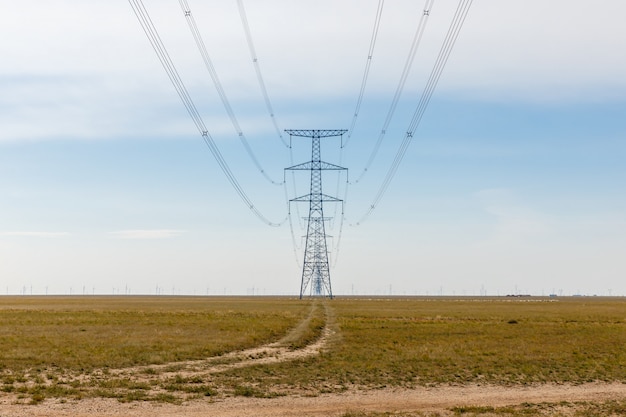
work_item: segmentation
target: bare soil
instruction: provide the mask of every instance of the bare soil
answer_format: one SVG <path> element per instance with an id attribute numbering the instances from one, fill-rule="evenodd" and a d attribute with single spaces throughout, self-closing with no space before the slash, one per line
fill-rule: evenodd
<path id="1" fill-rule="evenodd" d="M 438 412 L 443 416 L 452 415 L 451 408 L 458 406 L 488 406 L 497 407 L 524 403 L 596 401 L 617 400 L 626 398 L 626 385 L 618 383 L 607 384 L 599 383 L 580 385 L 545 385 L 518 387 L 484 386 L 480 385 L 392 390 L 357 391 L 308 397 L 283 397 L 267 399 L 232 397 L 213 402 L 209 400 L 192 401 L 182 405 L 162 404 L 150 402 L 121 403 L 110 399 L 88 399 L 63 403 L 57 400 L 44 402 L 37 405 L 15 404 L 15 397 L 9 396 L 0 398 L 0 416 L 5 417 L 108 417 L 112 416 L 159 417 L 187 416 L 198 417 L 214 416 L 227 417 L 253 416 L 262 417 L 305 417 L 340 416 L 348 412 Z"/>

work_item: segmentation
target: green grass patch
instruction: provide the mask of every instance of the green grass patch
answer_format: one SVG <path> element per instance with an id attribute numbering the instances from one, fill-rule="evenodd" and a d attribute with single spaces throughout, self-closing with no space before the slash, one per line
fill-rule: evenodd
<path id="1" fill-rule="evenodd" d="M 258 398 L 273 398 L 279 396 L 279 394 L 263 390 L 257 387 L 245 384 L 243 385 L 236 385 L 233 387 L 232 394 L 235 396 L 251 397 Z"/>

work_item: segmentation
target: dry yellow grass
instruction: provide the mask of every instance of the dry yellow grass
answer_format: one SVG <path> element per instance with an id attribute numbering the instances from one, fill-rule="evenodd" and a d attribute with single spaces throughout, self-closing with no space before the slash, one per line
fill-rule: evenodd
<path id="1" fill-rule="evenodd" d="M 335 312 L 340 338 L 328 351 L 318 357 L 272 367 L 270 376 L 261 368 L 235 370 L 221 377 L 244 380 L 261 385 L 301 386 L 312 391 L 335 391 L 354 386 L 369 387 L 384 387 L 444 384 L 487 383 L 491 384 L 580 383 L 595 381 L 626 381 L 626 308 L 626 298 L 581 297 L 552 299 L 546 298 L 416 298 L 371 299 L 339 298 L 330 303 Z"/>
<path id="2" fill-rule="evenodd" d="M 61 369 L 67 371 L 89 371 L 102 368 L 117 368 L 138 365 L 158 364 L 182 360 L 199 359 L 233 350 L 255 346 L 281 337 L 307 314 L 307 305 L 287 299 L 274 299 L 270 302 L 263 298 L 177 297 L 0 297 L 0 371 L 23 372 L 33 369 Z"/>
<path id="3" fill-rule="evenodd" d="M 438 298 L 340 298 L 323 301 L 329 313 L 324 319 L 321 309 L 311 311 L 312 301 L 283 297 L 0 297 L 0 390 L 36 403 L 50 397 L 80 398 L 86 396 L 114 397 L 122 401 L 149 400 L 174 402 L 197 397 L 232 395 L 267 397 L 292 393 L 315 395 L 325 392 L 339 392 L 353 388 L 411 387 L 422 385 L 485 383 L 499 385 L 550 383 L 582 383 L 592 381 L 626 381 L 626 300 L 622 298 Z M 330 315 L 336 333 L 329 346 L 319 355 L 283 363 L 261 364 L 203 376 L 163 374 L 148 366 L 186 360 L 201 359 L 277 341 L 293 328 L 297 328 L 288 344 L 295 349 L 315 340 Z M 150 378 L 128 378 L 106 370 L 141 365 Z M 480 409 L 454 411 L 468 415 L 480 415 Z"/>

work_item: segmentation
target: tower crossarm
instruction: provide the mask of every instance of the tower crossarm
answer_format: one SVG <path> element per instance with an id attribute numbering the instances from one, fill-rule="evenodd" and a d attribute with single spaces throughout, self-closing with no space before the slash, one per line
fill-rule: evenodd
<path id="1" fill-rule="evenodd" d="M 320 163 L 320 169 L 325 170 L 347 170 L 347 168 L 343 167 L 333 164 L 322 161 Z"/>
<path id="2" fill-rule="evenodd" d="M 309 161 L 304 163 L 298 164 L 284 169 L 287 170 L 310 170 L 314 169 L 329 170 L 347 170 L 347 168 L 343 167 L 333 164 L 322 161 L 316 162 L 318 161 Z"/>
<path id="3" fill-rule="evenodd" d="M 309 202 L 313 201 L 320 202 L 343 202 L 343 200 L 335 197 L 324 194 L 308 194 L 303 196 L 297 197 L 288 201 L 293 202 Z"/>
<path id="4" fill-rule="evenodd" d="M 289 129 L 284 131 L 291 136 L 306 137 L 316 137 L 320 138 L 323 137 L 327 137 L 340 136 L 347 132 L 347 129 L 331 129 L 327 130 L 319 129 Z"/>
<path id="5" fill-rule="evenodd" d="M 334 218 L 332 217 L 320 217 L 316 218 L 316 221 L 323 221 L 325 222 L 330 221 Z M 334 236 L 330 235 L 327 234 L 324 236 L 328 237 L 332 237 Z M 308 217 L 303 217 L 304 220 L 308 220 Z M 305 235 L 301 237 L 306 237 L 306 235 Z"/>

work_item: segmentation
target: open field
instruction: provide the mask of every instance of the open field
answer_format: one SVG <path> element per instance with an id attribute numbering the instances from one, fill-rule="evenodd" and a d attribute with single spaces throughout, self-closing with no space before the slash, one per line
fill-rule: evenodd
<path id="1" fill-rule="evenodd" d="M 260 345 L 277 339 L 303 319 L 307 312 L 307 305 L 286 299 L 274 299 L 270 302 L 259 298 L 140 297 L 0 297 L 1 336 L 0 343 L 1 369 L 22 372 L 36 368 L 86 372 L 102 368 L 119 368 L 137 365 L 156 364 L 221 355 L 226 352 Z"/>
<path id="2" fill-rule="evenodd" d="M 165 415 L 176 415 L 176 407 L 185 407 L 186 414 L 199 406 L 198 415 L 232 415 L 224 407 L 267 407 L 319 401 L 337 405 L 332 410 L 311 406 L 311 415 L 376 416 L 419 416 L 626 415 L 626 300 L 622 298 L 581 297 L 563 298 L 399 298 L 340 298 L 333 300 L 303 300 L 281 297 L 0 297 L 0 416 L 49 414 L 72 415 L 79 403 L 91 410 L 84 415 L 110 415 L 93 411 L 102 403 L 105 411 L 127 406 L 154 416 L 154 406 Z M 379 395 L 370 407 L 358 407 Z M 282 415 L 275 409 L 266 415 Z"/>

